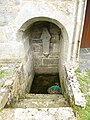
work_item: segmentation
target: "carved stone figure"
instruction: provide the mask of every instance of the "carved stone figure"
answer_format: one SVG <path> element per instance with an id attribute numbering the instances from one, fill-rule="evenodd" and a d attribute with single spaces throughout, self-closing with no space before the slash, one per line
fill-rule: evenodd
<path id="1" fill-rule="evenodd" d="M 47 27 L 43 28 L 43 32 L 42 33 L 41 38 L 43 42 L 43 52 L 44 56 L 48 57 L 49 55 L 49 50 L 50 40 L 51 36 L 47 28 L 45 28 Z"/>

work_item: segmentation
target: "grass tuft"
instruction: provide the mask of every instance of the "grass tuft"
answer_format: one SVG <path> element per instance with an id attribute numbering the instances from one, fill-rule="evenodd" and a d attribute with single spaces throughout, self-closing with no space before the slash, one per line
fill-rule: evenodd
<path id="1" fill-rule="evenodd" d="M 79 82 L 81 86 L 81 90 L 84 94 L 87 102 L 86 107 L 85 109 L 78 108 L 74 108 L 74 110 L 78 112 L 78 120 L 90 120 L 90 70 L 81 71 L 79 68 L 76 70 L 76 74 L 78 78 Z"/>

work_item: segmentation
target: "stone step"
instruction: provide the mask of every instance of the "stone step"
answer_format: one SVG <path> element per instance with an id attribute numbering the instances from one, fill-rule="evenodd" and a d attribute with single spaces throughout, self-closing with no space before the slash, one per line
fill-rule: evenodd
<path id="1" fill-rule="evenodd" d="M 45 99 L 43 98 L 48 99 L 58 99 L 63 98 L 63 95 L 61 94 L 26 94 L 25 97 L 28 98 L 39 99 L 37 98 Z"/>
<path id="2" fill-rule="evenodd" d="M 27 109 L 20 108 L 16 108 L 10 109 L 12 108 L 5 109 L 0 112 L 0 120 L 76 120 L 75 115 L 71 107 L 62 107 L 60 108 L 25 108 Z"/>
<path id="3" fill-rule="evenodd" d="M 44 97 L 44 94 L 39 94 L 41 95 L 37 94 L 39 95 L 35 94 L 37 95 L 33 94 L 31 95 L 26 95 L 26 98 L 22 99 L 20 99 L 18 103 L 17 101 L 13 106 L 13 107 L 18 108 L 53 108 L 62 107 L 66 107 L 70 105 L 68 103 L 62 95 L 45 95 Z"/>
<path id="4" fill-rule="evenodd" d="M 44 100 L 38 101 L 40 100 L 35 101 L 34 102 L 32 98 L 32 100 L 26 99 L 23 100 L 19 102 L 14 105 L 13 106 L 13 107 L 18 108 L 50 108 L 54 107 L 52 108 L 61 107 L 65 107 L 69 106 L 67 102 L 65 101 L 47 101 L 49 100 L 45 101 L 47 100 L 42 101 Z"/>

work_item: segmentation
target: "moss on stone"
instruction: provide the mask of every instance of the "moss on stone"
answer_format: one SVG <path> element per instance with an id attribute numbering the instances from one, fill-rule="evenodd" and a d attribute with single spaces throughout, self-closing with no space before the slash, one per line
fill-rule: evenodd
<path id="1" fill-rule="evenodd" d="M 77 68 L 75 72 L 77 73 L 81 73 L 81 69 L 79 68 Z"/>
<path id="2" fill-rule="evenodd" d="M 0 71 L 0 79 L 4 78 L 3 77 L 4 72 L 1 70 Z"/>

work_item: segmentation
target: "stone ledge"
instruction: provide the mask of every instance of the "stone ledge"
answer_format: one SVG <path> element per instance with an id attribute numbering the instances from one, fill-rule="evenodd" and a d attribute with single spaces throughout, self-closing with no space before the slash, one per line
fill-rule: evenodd
<path id="1" fill-rule="evenodd" d="M 0 91 L 0 109 L 4 108 L 4 107 L 6 104 L 8 100 L 9 92 L 10 91 L 5 88 L 1 88 Z"/>
<path id="2" fill-rule="evenodd" d="M 72 102 L 74 102 L 75 105 L 85 108 L 86 104 L 86 100 L 84 95 L 81 91 L 80 89 L 80 85 L 78 81 L 75 73 L 73 67 L 70 67 L 66 65 L 65 67 L 66 75 L 66 79 L 65 83 L 66 87 L 65 85 L 67 93 L 70 98 L 70 103 L 73 104 Z"/>
<path id="3" fill-rule="evenodd" d="M 62 107 L 60 108 L 40 108 L 42 109 L 38 108 L 39 109 L 35 108 L 30 108 L 24 109 L 22 108 L 10 109 L 6 110 L 8 109 L 5 109 L 0 113 L 0 118 L 1 118 L 0 120 L 8 120 L 6 119 L 13 120 L 76 120 L 76 118 L 72 109 L 73 108 L 67 107 Z"/>

